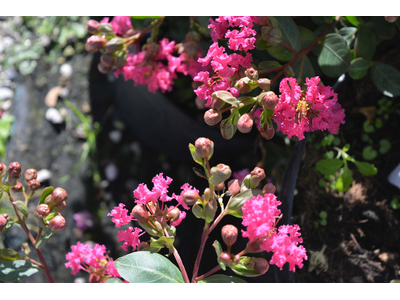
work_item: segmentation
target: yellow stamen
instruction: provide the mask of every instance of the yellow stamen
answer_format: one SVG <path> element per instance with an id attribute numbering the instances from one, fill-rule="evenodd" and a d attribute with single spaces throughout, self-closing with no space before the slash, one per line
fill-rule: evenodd
<path id="1" fill-rule="evenodd" d="M 306 111 L 310 109 L 310 107 L 308 105 L 307 100 L 306 102 L 305 98 L 301 98 L 298 102 L 298 103 L 296 107 L 296 111 L 306 112 Z"/>

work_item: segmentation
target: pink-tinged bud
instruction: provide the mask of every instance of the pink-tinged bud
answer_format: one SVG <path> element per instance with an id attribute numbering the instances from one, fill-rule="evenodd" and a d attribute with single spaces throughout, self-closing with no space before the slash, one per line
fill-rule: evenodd
<path id="1" fill-rule="evenodd" d="M 105 53 L 101 55 L 100 60 L 100 61 L 103 65 L 104 66 L 108 68 L 112 68 L 113 64 L 114 65 L 116 58 L 109 54 Z"/>
<path id="2" fill-rule="evenodd" d="M 30 169 L 26 170 L 26 171 L 24 175 L 26 182 L 28 182 L 33 179 L 36 179 L 37 177 L 37 173 L 36 169 Z"/>
<path id="3" fill-rule="evenodd" d="M 257 80 L 257 85 L 263 90 L 268 91 L 270 90 L 271 82 L 269 79 L 265 78 L 261 78 Z"/>
<path id="4" fill-rule="evenodd" d="M 31 190 L 35 191 L 39 189 L 41 185 L 40 182 L 39 182 L 35 179 L 33 179 L 28 182 L 28 186 Z"/>
<path id="5" fill-rule="evenodd" d="M 44 201 L 44 204 L 47 204 L 50 208 L 52 205 L 52 200 L 51 202 L 52 196 L 53 195 L 50 195 L 46 196 L 46 197 Z"/>
<path id="6" fill-rule="evenodd" d="M 40 216 L 45 217 L 50 214 L 50 209 L 48 205 L 44 204 L 40 204 L 37 209 L 37 212 Z"/>
<path id="7" fill-rule="evenodd" d="M 214 186 L 214 189 L 217 191 L 222 191 L 225 187 L 225 183 L 223 182 L 220 183 Z"/>
<path id="8" fill-rule="evenodd" d="M 7 218 L 3 215 L 0 215 L 0 232 L 5 226 L 6 228 L 6 226 L 8 222 Z"/>
<path id="9" fill-rule="evenodd" d="M 263 26 L 262 28 L 261 26 L 261 38 L 267 42 L 269 46 L 275 46 L 281 43 L 282 39 L 282 34 L 280 29 L 267 26 Z"/>
<path id="10" fill-rule="evenodd" d="M 249 68 L 245 71 L 245 75 L 251 80 L 258 80 L 258 71 L 252 67 L 250 68 Z"/>
<path id="11" fill-rule="evenodd" d="M 64 218 L 60 215 L 56 216 L 52 219 L 51 219 L 49 223 L 49 227 L 53 230 L 61 230 L 65 228 L 66 222 Z"/>
<path id="12" fill-rule="evenodd" d="M 216 166 L 212 167 L 210 170 L 211 175 L 212 175 L 209 180 L 209 182 L 216 186 L 228 179 L 231 176 L 232 172 L 229 166 L 221 163 Z"/>
<path id="13" fill-rule="evenodd" d="M 251 253 L 256 253 L 264 251 L 264 250 L 259 247 L 263 244 L 263 240 L 257 238 L 252 241 L 247 243 L 246 248 L 246 252 Z"/>
<path id="14" fill-rule="evenodd" d="M 99 23 L 97 26 L 97 30 L 101 33 L 105 35 L 114 35 L 113 29 L 111 24 L 109 23 Z"/>
<path id="15" fill-rule="evenodd" d="M 213 152 L 213 148 L 214 144 L 210 139 L 202 137 L 199 137 L 195 142 L 195 149 L 197 154 L 202 158 L 206 158 L 212 154 Z"/>
<path id="16" fill-rule="evenodd" d="M 13 186 L 11 188 L 13 192 L 21 192 L 23 188 L 22 184 L 19 182 L 15 182 L 17 183 Z"/>
<path id="17" fill-rule="evenodd" d="M 228 247 L 232 246 L 237 240 L 238 234 L 238 229 L 233 225 L 228 224 L 228 225 L 223 226 L 221 230 L 221 235 L 224 242 Z"/>
<path id="18" fill-rule="evenodd" d="M 264 274 L 268 271 L 269 267 L 269 264 L 267 260 L 263 258 L 259 257 L 255 257 L 254 256 L 253 261 L 255 264 L 254 268 L 260 275 Z"/>
<path id="19" fill-rule="evenodd" d="M 263 169 L 258 167 L 255 167 L 252 172 L 251 170 L 250 176 L 251 174 L 250 182 L 250 186 L 253 187 L 257 187 L 261 181 L 265 178 L 265 173 Z"/>
<path id="20" fill-rule="evenodd" d="M 233 179 L 228 182 L 228 190 L 231 192 L 232 196 L 233 196 L 239 193 L 240 191 L 240 183 L 238 179 Z"/>
<path id="21" fill-rule="evenodd" d="M 240 117 L 238 121 L 237 128 L 240 132 L 244 133 L 248 133 L 252 130 L 253 124 L 253 120 L 250 114 L 249 113 L 245 113 Z"/>
<path id="22" fill-rule="evenodd" d="M 103 49 L 106 45 L 108 41 L 108 40 L 100 36 L 94 35 L 87 39 L 87 41 L 85 45 L 85 49 L 89 52 L 95 53 L 96 52 L 101 49 Z"/>
<path id="23" fill-rule="evenodd" d="M 396 21 L 398 18 L 398 16 L 385 16 L 385 20 L 390 23 L 392 23 L 396 22 Z"/>
<path id="24" fill-rule="evenodd" d="M 99 33 L 98 26 L 100 23 L 97 21 L 92 19 L 90 20 L 86 23 L 86 28 L 88 32 L 94 35 L 98 33 Z"/>
<path id="25" fill-rule="evenodd" d="M 260 16 L 262 17 L 259 17 L 259 22 L 258 20 L 257 25 L 263 26 L 268 24 L 267 19 L 268 18 L 264 16 Z"/>
<path id="26" fill-rule="evenodd" d="M 53 205 L 57 205 L 62 202 L 68 199 L 68 195 L 67 193 L 64 189 L 57 187 L 59 188 L 54 189 L 51 195 L 51 202 Z"/>
<path id="27" fill-rule="evenodd" d="M 149 243 L 148 243 L 144 241 L 142 243 L 141 241 L 137 247 L 137 251 L 142 251 L 147 249 L 151 247 L 150 246 Z"/>
<path id="28" fill-rule="evenodd" d="M 204 120 L 207 125 L 212 126 L 216 125 L 217 124 L 222 120 L 222 116 L 221 112 L 218 109 L 212 108 L 205 112 L 204 116 Z"/>
<path id="29" fill-rule="evenodd" d="M 279 100 L 278 96 L 273 92 L 272 91 L 268 91 L 266 92 L 262 92 L 258 97 L 258 101 L 264 108 L 265 109 L 274 109 L 277 105 L 279 101 Z"/>
<path id="30" fill-rule="evenodd" d="M 263 188 L 262 190 L 263 194 L 274 194 L 276 191 L 276 187 L 271 183 L 267 183 Z"/>
<path id="31" fill-rule="evenodd" d="M 267 140 L 269 140 L 273 138 L 275 131 L 273 125 L 267 124 L 261 124 L 260 127 L 260 132 L 263 137 Z"/>
<path id="32" fill-rule="evenodd" d="M 100 283 L 101 279 L 101 276 L 97 274 L 93 273 L 91 275 L 90 273 L 89 282 L 90 283 Z"/>
<path id="33" fill-rule="evenodd" d="M 0 176 L 1 178 L 5 176 L 7 172 L 7 167 L 2 163 L 0 163 Z"/>
<path id="34" fill-rule="evenodd" d="M 123 49 L 125 43 L 125 39 L 124 39 L 117 37 L 115 38 L 113 38 L 106 43 L 106 52 L 109 53 L 113 53 L 117 51 L 119 51 Z"/>
<path id="35" fill-rule="evenodd" d="M 204 190 L 203 199 L 207 202 L 209 202 L 211 198 L 211 192 L 209 188 L 207 188 Z"/>
<path id="36" fill-rule="evenodd" d="M 249 92 L 250 92 L 251 88 L 250 85 L 247 84 L 245 78 L 241 78 L 235 85 L 235 87 L 241 94 L 245 94 Z"/>
<path id="37" fill-rule="evenodd" d="M 235 127 L 234 126 L 230 121 L 230 119 L 225 119 L 225 120 L 221 122 L 220 126 L 221 134 L 223 138 L 228 140 L 232 138 L 234 135 L 236 131 Z"/>
<path id="38" fill-rule="evenodd" d="M 107 74 L 110 70 L 111 72 L 111 67 L 106 67 L 101 61 L 98 65 L 98 69 L 100 73 Z"/>
<path id="39" fill-rule="evenodd" d="M 52 209 L 56 212 L 62 212 L 65 208 L 66 206 L 66 202 L 64 201 L 52 207 Z"/>
<path id="40" fill-rule="evenodd" d="M 167 218 L 171 220 L 172 221 L 176 221 L 178 220 L 180 216 L 180 212 L 179 208 L 176 207 L 174 208 L 170 211 L 167 214 Z"/>
<path id="41" fill-rule="evenodd" d="M 223 263 L 227 265 L 230 265 L 232 261 L 231 255 L 226 252 L 222 252 L 219 257 L 219 260 Z"/>
<path id="42" fill-rule="evenodd" d="M 21 173 L 21 165 L 17 162 L 12 162 L 9 166 L 7 172 L 8 170 L 8 174 L 10 177 L 19 178 Z"/>
<path id="43" fill-rule="evenodd" d="M 212 97 L 211 104 L 211 108 L 212 108 L 218 111 L 224 106 L 225 102 L 224 103 L 221 99 L 214 97 Z"/>
<path id="44" fill-rule="evenodd" d="M 141 204 L 137 204 L 132 210 L 132 214 L 135 219 L 142 223 L 147 223 L 149 217 L 149 213 L 145 207 L 145 206 Z"/>
<path id="45" fill-rule="evenodd" d="M 200 199 L 200 198 L 199 194 L 195 191 L 193 190 L 186 190 L 182 195 L 182 200 L 186 205 L 191 206 L 195 204 L 198 199 Z"/>

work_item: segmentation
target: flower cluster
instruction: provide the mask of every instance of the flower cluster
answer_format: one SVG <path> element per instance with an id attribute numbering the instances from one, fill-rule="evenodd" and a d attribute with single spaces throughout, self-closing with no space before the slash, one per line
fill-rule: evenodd
<path id="1" fill-rule="evenodd" d="M 133 29 L 131 22 L 131 17 L 129 16 L 115 16 L 110 23 L 115 34 L 118 35 L 124 35 L 129 29 Z M 107 23 L 109 22 L 109 18 L 107 16 L 100 21 L 100 23 Z"/>
<path id="2" fill-rule="evenodd" d="M 306 249 L 301 245 L 302 241 L 299 231 L 300 229 L 298 225 L 283 225 L 276 229 L 275 227 L 280 218 L 281 211 L 276 207 L 282 203 L 276 199 L 276 195 L 267 193 L 263 196 L 259 195 L 246 201 L 242 208 L 243 214 L 243 219 L 242 224 L 247 227 L 246 231 L 242 230 L 242 236 L 249 238 L 249 244 L 253 242 L 259 243 L 259 249 L 274 253 L 269 263 L 277 265 L 282 270 L 283 265 L 287 262 L 289 263 L 289 270 L 295 272 L 295 266 L 303 268 L 303 259 L 307 260 Z"/>
<path id="3" fill-rule="evenodd" d="M 89 247 L 89 245 L 79 242 L 71 247 L 72 252 L 67 253 L 66 256 L 67 263 L 65 263 L 65 268 L 71 268 L 71 272 L 73 275 L 77 274 L 81 269 L 90 274 L 90 282 L 98 282 L 103 281 L 111 277 L 120 277 L 115 267 L 114 262 L 111 258 L 109 258 L 106 252 L 106 247 L 103 245 L 95 244 L 93 248 Z"/>
<path id="4" fill-rule="evenodd" d="M 328 86 L 320 85 L 320 79 L 318 76 L 313 78 L 307 78 L 306 83 L 307 87 L 306 91 L 302 90 L 297 83 L 295 78 L 285 78 L 281 81 L 279 89 L 280 93 L 278 105 L 275 107 L 273 119 L 277 124 L 277 130 L 285 134 L 290 138 L 293 136 L 298 136 L 299 140 L 304 139 L 304 132 L 319 130 L 327 130 L 331 133 L 336 134 L 340 125 L 344 123 L 345 112 L 337 101 L 337 94 Z"/>
<path id="5" fill-rule="evenodd" d="M 236 77 L 240 78 L 239 72 L 241 67 L 245 68 L 249 68 L 253 59 L 251 53 L 248 53 L 247 51 L 255 48 L 256 35 L 256 31 L 252 29 L 254 23 L 258 22 L 258 17 L 220 17 L 215 20 L 210 19 L 210 25 L 208 26 L 211 30 L 211 36 L 214 42 L 210 47 L 206 56 L 197 60 L 204 66 L 212 65 L 211 66 L 215 74 L 210 77 L 210 73 L 206 71 L 199 72 L 192 80 L 204 83 L 194 91 L 201 100 L 206 100 L 206 106 L 210 108 L 213 92 L 223 90 L 228 91 L 235 97 L 239 95 L 239 91 L 234 86 Z M 225 47 L 218 47 L 218 39 L 228 38 L 228 46 L 231 50 L 247 52 L 245 56 L 235 53 L 229 54 L 225 53 Z M 237 27 L 240 29 L 229 30 L 230 27 Z"/>

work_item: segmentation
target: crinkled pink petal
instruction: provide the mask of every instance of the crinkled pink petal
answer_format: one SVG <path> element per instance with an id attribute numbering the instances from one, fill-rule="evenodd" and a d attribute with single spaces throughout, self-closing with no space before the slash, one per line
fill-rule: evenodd
<path id="1" fill-rule="evenodd" d="M 114 217 L 110 220 L 114 223 L 115 223 L 115 227 L 118 228 L 131 222 L 132 218 L 132 216 L 130 215 L 128 215 L 128 210 L 124 208 L 126 206 L 125 205 L 121 203 L 116 207 L 114 207 L 114 208 L 111 212 L 106 215 Z"/>

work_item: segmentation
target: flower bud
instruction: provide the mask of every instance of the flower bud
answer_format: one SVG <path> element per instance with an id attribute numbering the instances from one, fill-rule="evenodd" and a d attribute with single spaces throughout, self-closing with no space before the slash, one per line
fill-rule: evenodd
<path id="1" fill-rule="evenodd" d="M 0 163 L 0 178 L 4 177 L 6 175 L 7 171 L 7 167 L 2 163 Z"/>
<path id="2" fill-rule="evenodd" d="M 91 19 L 86 23 L 86 28 L 88 32 L 94 35 L 98 33 L 99 33 L 98 26 L 100 23 L 98 21 Z"/>
<path id="3" fill-rule="evenodd" d="M 63 216 L 59 215 L 57 216 L 56 216 L 52 219 L 51 219 L 49 223 L 49 227 L 53 230 L 61 230 L 65 228 L 66 222 Z"/>
<path id="4" fill-rule="evenodd" d="M 0 215 L 0 232 L 5 226 L 6 228 L 6 226 L 8 222 L 7 218 L 3 215 Z"/>
<path id="5" fill-rule="evenodd" d="M 111 69 L 111 67 L 107 67 L 100 61 L 99 65 L 98 63 L 98 68 L 99 72 L 103 74 L 107 74 Z"/>
<path id="6" fill-rule="evenodd" d="M 62 212 L 65 208 L 66 206 L 66 202 L 64 201 L 52 207 L 52 209 L 56 212 Z"/>
<path id="7" fill-rule="evenodd" d="M 228 182 L 228 190 L 231 192 L 232 196 L 233 196 L 239 193 L 240 191 L 240 183 L 238 179 L 233 179 Z"/>
<path id="8" fill-rule="evenodd" d="M 247 83 L 248 79 L 249 78 L 241 78 L 240 80 L 236 82 L 235 87 L 241 94 L 245 94 L 249 92 L 250 92 L 251 88 L 249 84 Z"/>
<path id="9" fill-rule="evenodd" d="M 114 52 L 122 50 L 125 44 L 125 39 L 124 39 L 117 37 L 115 38 L 113 38 L 106 43 L 106 52 L 109 53 L 114 53 Z"/>
<path id="10" fill-rule="evenodd" d="M 207 188 L 204 190 L 203 199 L 207 202 L 209 202 L 211 198 L 211 192 L 209 188 Z"/>
<path id="11" fill-rule="evenodd" d="M 197 154 L 202 158 L 206 158 L 212 154 L 213 152 L 214 143 L 209 139 L 208 138 L 200 137 L 195 142 L 195 149 Z"/>
<path id="12" fill-rule="evenodd" d="M 385 20 L 390 23 L 392 23 L 396 22 L 396 21 L 398 18 L 398 16 L 385 16 Z"/>
<path id="13" fill-rule="evenodd" d="M 268 271 L 269 267 L 269 264 L 267 260 L 263 258 L 259 257 L 254 257 L 253 260 L 254 264 L 255 262 L 254 268 L 260 275 L 264 274 Z"/>
<path id="14" fill-rule="evenodd" d="M 256 167 L 252 170 L 250 174 L 251 175 L 250 182 L 250 187 L 253 188 L 257 187 L 261 181 L 265 178 L 265 173 L 263 169 L 258 167 Z"/>
<path id="15" fill-rule="evenodd" d="M 51 198 L 52 200 L 52 195 L 49 195 L 45 197 L 44 204 L 47 204 L 50 208 L 52 205 Z"/>
<path id="16" fill-rule="evenodd" d="M 262 190 L 263 194 L 274 194 L 276 191 L 276 187 L 271 183 L 267 183 L 263 188 Z"/>
<path id="17" fill-rule="evenodd" d="M 112 68 L 113 64 L 114 66 L 115 59 L 112 55 L 105 53 L 101 55 L 100 60 L 101 64 L 107 68 Z"/>
<path id="18" fill-rule="evenodd" d="M 273 125 L 267 124 L 265 123 L 260 125 L 260 132 L 263 137 L 267 140 L 269 140 L 273 138 L 275 131 Z"/>
<path id="19" fill-rule="evenodd" d="M 222 115 L 219 109 L 212 108 L 208 110 L 207 110 L 204 115 L 204 120 L 207 125 L 212 126 L 216 125 L 217 124 L 222 120 Z"/>
<path id="20" fill-rule="evenodd" d="M 265 78 L 261 78 L 257 80 L 257 84 L 262 90 L 269 91 L 270 89 L 271 81 L 269 79 Z"/>
<path id="21" fill-rule="evenodd" d="M 218 206 L 218 204 L 214 197 L 213 199 L 206 204 L 205 211 L 205 219 L 207 223 L 211 223 L 214 220 L 215 216 Z"/>
<path id="22" fill-rule="evenodd" d="M 279 101 L 279 100 L 278 96 L 273 92 L 272 91 L 268 91 L 266 92 L 262 92 L 258 97 L 258 101 L 264 108 L 265 109 L 274 109 L 277 105 Z"/>
<path id="23" fill-rule="evenodd" d="M 99 23 L 97 26 L 97 30 L 101 33 L 105 35 L 114 35 L 113 29 L 111 24 L 109 23 Z"/>
<path id="24" fill-rule="evenodd" d="M 229 166 L 221 163 L 216 166 L 211 168 L 210 171 L 211 175 L 212 175 L 208 181 L 214 185 L 217 185 L 223 182 L 231 176 L 232 172 Z"/>
<path id="25" fill-rule="evenodd" d="M 224 120 L 220 123 L 221 136 L 222 134 L 223 138 L 228 140 L 232 138 L 234 135 L 236 131 L 236 129 L 232 123 L 231 123 L 229 118 Z"/>
<path id="26" fill-rule="evenodd" d="M 278 28 L 273 28 L 269 30 L 267 41 L 268 45 L 272 46 L 276 46 L 280 44 L 282 41 L 282 34 L 280 29 Z"/>
<path id="27" fill-rule="evenodd" d="M 232 246 L 237 240 L 238 234 L 238 229 L 233 225 L 228 224 L 228 225 L 223 226 L 221 230 L 221 235 L 224 242 L 228 247 Z"/>
<path id="28" fill-rule="evenodd" d="M 137 247 L 137 251 L 142 251 L 147 249 L 151 247 L 150 246 L 149 243 L 148 243 L 144 241 L 142 243 L 141 241 Z"/>
<path id="29" fill-rule="evenodd" d="M 137 204 L 132 210 L 132 214 L 135 219 L 142 223 L 147 223 L 149 217 L 149 213 L 145 207 L 145 206 L 141 204 Z"/>
<path id="30" fill-rule="evenodd" d="M 8 170 L 8 174 L 10 177 L 19 178 L 21 173 L 21 165 L 17 162 L 12 162 L 9 166 L 7 172 Z"/>
<path id="31" fill-rule="evenodd" d="M 37 212 L 40 216 L 45 217 L 50 213 L 50 209 L 48 205 L 44 204 L 40 204 L 37 209 Z"/>
<path id="32" fill-rule="evenodd" d="M 91 273 L 89 279 L 89 283 L 99 283 L 101 280 L 101 276 L 95 273 Z"/>
<path id="33" fill-rule="evenodd" d="M 250 68 L 249 68 L 245 71 L 245 75 L 251 80 L 258 80 L 258 71 L 252 67 Z"/>
<path id="34" fill-rule="evenodd" d="M 219 257 L 219 261 L 220 261 L 225 264 L 228 265 L 230 265 L 232 261 L 231 255 L 226 252 L 222 252 Z"/>
<path id="35" fill-rule="evenodd" d="M 214 189 L 217 191 L 221 191 L 225 188 L 225 184 L 226 183 L 222 182 L 219 184 L 214 186 Z"/>
<path id="36" fill-rule="evenodd" d="M 39 189 L 41 185 L 40 182 L 39 182 L 35 179 L 33 179 L 28 182 L 28 186 L 31 190 L 35 191 Z"/>
<path id="37" fill-rule="evenodd" d="M 263 240 L 257 238 L 252 241 L 249 241 L 246 246 L 246 252 L 251 253 L 256 253 L 264 251 L 264 250 L 259 247 L 263 244 Z"/>
<path id="38" fill-rule="evenodd" d="M 59 188 L 54 189 L 51 195 L 51 203 L 54 205 L 56 205 L 68 199 L 68 195 L 67 193 L 64 189 L 57 187 Z"/>
<path id="39" fill-rule="evenodd" d="M 200 197 L 198 193 L 194 190 L 186 190 L 182 195 L 182 200 L 186 205 L 191 206 L 195 204 L 198 199 L 200 199 Z"/>
<path id="40" fill-rule="evenodd" d="M 211 104 L 211 108 L 212 108 L 219 111 L 224 105 L 225 104 L 221 99 L 214 97 L 212 97 Z"/>
<path id="41" fill-rule="evenodd" d="M 26 182 L 28 182 L 33 179 L 36 179 L 37 177 L 37 173 L 36 169 L 30 169 L 26 170 L 26 171 L 24 175 Z"/>
<path id="42" fill-rule="evenodd" d="M 176 207 L 174 208 L 168 212 L 167 217 L 169 219 L 172 221 L 174 221 L 178 220 L 180 216 L 180 212 L 179 208 Z"/>
<path id="43" fill-rule="evenodd" d="M 263 26 L 268 24 L 267 19 L 268 18 L 264 16 L 260 16 L 259 18 L 259 22 L 258 20 L 257 25 Z"/>
<path id="44" fill-rule="evenodd" d="M 245 113 L 240 117 L 238 121 L 237 128 L 240 132 L 244 133 L 248 133 L 252 130 L 253 124 L 253 120 L 250 114 L 249 113 Z"/>
<path id="45" fill-rule="evenodd" d="M 87 39 L 87 41 L 85 45 L 85 49 L 89 52 L 95 53 L 96 52 L 101 49 L 103 49 L 106 45 L 108 41 L 104 38 L 100 36 L 94 35 Z"/>
<path id="46" fill-rule="evenodd" d="M 11 188 L 13 192 L 21 192 L 23 188 L 22 184 L 19 182 L 15 182 L 17 183 L 13 186 Z"/>

